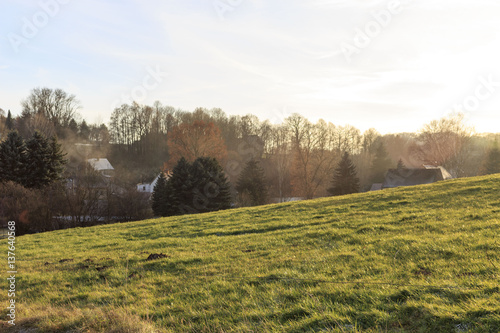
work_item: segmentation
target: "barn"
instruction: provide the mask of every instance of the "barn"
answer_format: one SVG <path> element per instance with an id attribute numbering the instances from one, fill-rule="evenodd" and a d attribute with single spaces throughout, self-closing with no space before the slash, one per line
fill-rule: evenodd
<path id="1" fill-rule="evenodd" d="M 422 168 L 407 168 L 389 169 L 382 185 L 382 189 L 389 188 L 393 188 L 403 186 L 411 186 L 425 184 L 430 184 L 436 182 L 453 178 L 447 170 L 440 166 L 425 166 Z"/>

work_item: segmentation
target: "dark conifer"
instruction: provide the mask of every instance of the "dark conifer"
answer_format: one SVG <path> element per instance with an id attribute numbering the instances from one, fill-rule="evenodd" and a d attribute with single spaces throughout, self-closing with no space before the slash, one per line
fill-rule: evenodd
<path id="1" fill-rule="evenodd" d="M 398 160 L 397 169 L 400 170 L 407 169 L 407 168 L 402 159 L 401 158 Z"/>
<path id="2" fill-rule="evenodd" d="M 200 157 L 193 162 L 191 169 L 191 183 L 193 186 L 192 195 L 192 207 L 197 212 L 203 212 L 216 211 L 230 208 L 231 204 L 231 200 L 230 185 L 226 177 L 222 168 L 215 158 L 205 157 Z"/>
<path id="3" fill-rule="evenodd" d="M 172 192 L 171 197 L 172 203 L 175 207 L 177 211 L 177 214 L 196 213 L 196 212 L 193 208 L 193 187 L 191 173 L 191 164 L 183 157 L 181 157 L 172 171 L 171 176 L 169 180 L 170 191 Z"/>
<path id="4" fill-rule="evenodd" d="M 339 163 L 334 173 L 332 184 L 332 187 L 327 191 L 333 196 L 355 193 L 359 192 L 359 179 L 357 176 L 356 169 L 351 160 L 348 153 L 345 152 L 342 159 Z"/>
<path id="5" fill-rule="evenodd" d="M 180 214 L 179 203 L 175 195 L 175 191 L 171 182 L 169 178 L 168 180 L 167 178 L 164 191 L 164 196 L 165 200 L 163 208 L 164 216 L 171 216 L 178 215 Z"/>
<path id="6" fill-rule="evenodd" d="M 61 146 L 57 141 L 55 136 L 50 139 L 49 150 L 50 154 L 48 167 L 49 173 L 49 177 L 52 182 L 60 180 L 64 170 L 65 165 L 67 164 L 67 160 L 65 159 L 66 153 L 63 153 Z"/>
<path id="7" fill-rule="evenodd" d="M 264 171 L 257 160 L 252 158 L 246 165 L 241 173 L 236 185 L 236 189 L 239 193 L 241 203 L 245 206 L 247 202 L 252 206 L 265 204 L 267 201 L 268 195 Z"/>
<path id="8" fill-rule="evenodd" d="M 385 175 L 390 167 L 391 165 L 391 161 L 385 148 L 385 146 L 381 141 L 377 148 L 373 162 L 371 168 L 372 182 L 377 183 L 381 183 L 385 180 Z"/>
<path id="9" fill-rule="evenodd" d="M 90 133 L 90 129 L 85 120 L 84 119 L 80 125 L 79 133 L 81 138 L 84 140 L 89 140 Z"/>
<path id="10" fill-rule="evenodd" d="M 162 171 L 159 177 L 153 190 L 152 199 L 151 197 L 152 203 L 152 209 L 155 216 L 167 216 L 165 210 L 166 198 L 165 194 L 166 190 L 166 185 L 167 181 Z"/>
<path id="11" fill-rule="evenodd" d="M 4 182 L 8 181 L 12 181 L 20 184 L 24 184 L 24 179 L 26 172 L 26 148 L 23 138 L 15 131 L 9 133 L 6 140 L 0 144 L 0 181 Z"/>
<path id="12" fill-rule="evenodd" d="M 74 135 L 77 135 L 78 133 L 78 125 L 74 118 L 72 118 L 69 123 L 68 128 Z"/>
<path id="13" fill-rule="evenodd" d="M 8 130 L 13 130 L 14 128 L 14 122 L 12 118 L 11 112 L 9 109 L 8 112 L 6 120 L 6 126 Z"/>
<path id="14" fill-rule="evenodd" d="M 40 188 L 48 184 L 52 181 L 50 173 L 51 156 L 51 152 L 48 140 L 36 130 L 31 139 L 26 142 L 26 172 L 24 175 L 23 185 L 28 188 Z"/>

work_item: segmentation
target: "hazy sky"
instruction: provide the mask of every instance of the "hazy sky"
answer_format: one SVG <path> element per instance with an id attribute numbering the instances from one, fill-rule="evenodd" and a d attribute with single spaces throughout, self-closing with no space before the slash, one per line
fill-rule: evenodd
<path id="1" fill-rule="evenodd" d="M 140 104 L 152 104 L 155 100 L 185 110 L 219 107 L 229 114 L 253 114 L 276 123 L 295 111 L 314 121 L 321 118 L 339 125 L 351 124 L 363 130 L 374 127 L 383 133 L 418 130 L 425 123 L 443 116 L 455 109 L 461 109 L 479 132 L 500 132 L 500 3 L 496 0 L 395 0 L 381 1 L 359 0 L 186 0 L 2 0 L 0 7 L 0 108 L 20 114 L 20 102 L 35 87 L 60 88 L 77 96 L 83 106 L 80 112 L 89 122 L 108 121 L 113 108 L 133 96 Z"/>

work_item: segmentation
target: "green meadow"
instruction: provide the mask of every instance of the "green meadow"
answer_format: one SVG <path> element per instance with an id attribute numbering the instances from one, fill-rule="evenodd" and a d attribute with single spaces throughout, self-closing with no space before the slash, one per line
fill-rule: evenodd
<path id="1" fill-rule="evenodd" d="M 230 210 L 212 213 L 64 230 L 18 237 L 16 241 L 17 278 L 16 283 L 16 326 L 7 325 L 7 285 L 5 278 L 0 292 L 2 332 L 500 332 L 500 175 L 440 182 L 435 184 L 299 202 Z M 7 240 L 1 240 L 2 253 L 7 254 Z M 4 254 L 2 274 L 6 274 L 7 258 Z"/>

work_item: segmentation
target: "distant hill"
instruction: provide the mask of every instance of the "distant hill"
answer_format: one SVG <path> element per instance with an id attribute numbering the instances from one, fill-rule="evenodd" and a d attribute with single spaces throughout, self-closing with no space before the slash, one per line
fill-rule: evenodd
<path id="1" fill-rule="evenodd" d="M 79 331 L 84 332 L 370 332 L 498 332 L 500 328 L 500 192 L 500 175 L 445 181 L 429 185 L 392 189 L 362 194 L 225 211 L 221 212 L 66 230 L 19 237 L 16 242 L 18 319 L 15 327 L 2 330 L 15 333 L 30 328 L 53 332 Z M 1 292 L 0 303 L 7 304 L 7 292 Z M 6 320 L 7 308 L 2 306 L 0 319 Z M 1 240 L 0 247 L 6 251 L 6 240 Z"/>

